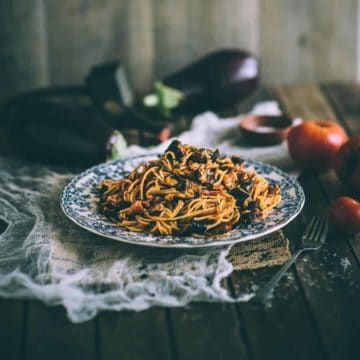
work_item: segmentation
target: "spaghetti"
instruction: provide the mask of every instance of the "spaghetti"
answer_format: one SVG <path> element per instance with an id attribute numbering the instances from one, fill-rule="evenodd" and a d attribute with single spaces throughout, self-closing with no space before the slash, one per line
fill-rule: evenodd
<path id="1" fill-rule="evenodd" d="M 257 217 L 262 217 L 281 200 L 280 189 L 278 185 L 270 185 L 267 180 L 257 174 L 252 170 L 245 170 L 242 159 L 235 156 L 230 157 L 220 156 L 219 150 L 213 151 L 182 144 L 175 139 L 162 156 L 145 164 L 141 164 L 126 177 L 122 179 L 105 179 L 98 186 L 100 197 L 98 204 L 100 212 L 117 224 L 131 231 L 148 233 L 156 235 L 218 235 L 226 233 L 237 226 L 241 226 L 252 221 Z"/>

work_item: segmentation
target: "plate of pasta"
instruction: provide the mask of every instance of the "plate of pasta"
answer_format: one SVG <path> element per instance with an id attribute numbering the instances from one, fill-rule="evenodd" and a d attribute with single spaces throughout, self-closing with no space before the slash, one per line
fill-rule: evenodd
<path id="1" fill-rule="evenodd" d="M 296 179 L 271 165 L 237 156 L 226 156 L 218 151 L 186 145 L 174 140 L 163 154 L 142 155 L 122 160 L 111 161 L 92 167 L 74 178 L 65 188 L 61 200 L 61 207 L 67 217 L 83 228 L 101 236 L 128 243 L 147 246 L 185 248 L 227 245 L 260 237 L 279 230 L 295 218 L 301 211 L 305 201 L 303 190 Z"/>

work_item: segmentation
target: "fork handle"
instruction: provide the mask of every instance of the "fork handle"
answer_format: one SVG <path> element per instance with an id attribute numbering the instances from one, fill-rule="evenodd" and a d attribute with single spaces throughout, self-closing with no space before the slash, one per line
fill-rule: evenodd
<path id="1" fill-rule="evenodd" d="M 298 249 L 293 255 L 278 271 L 269 281 L 255 296 L 251 301 L 263 303 L 270 297 L 271 291 L 283 276 L 289 268 L 303 251 L 305 249 Z"/>

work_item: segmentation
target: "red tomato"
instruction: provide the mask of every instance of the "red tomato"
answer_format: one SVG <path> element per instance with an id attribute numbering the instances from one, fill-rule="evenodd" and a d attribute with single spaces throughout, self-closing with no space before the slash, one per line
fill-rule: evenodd
<path id="1" fill-rule="evenodd" d="M 348 197 L 338 197 L 333 203 L 330 209 L 329 217 L 331 222 L 340 230 L 345 233 L 350 235 L 360 233 L 360 203 L 352 198 Z"/>
<path id="2" fill-rule="evenodd" d="M 341 182 L 349 186 L 354 190 L 360 192 L 360 135 L 350 137 L 350 140 L 344 144 L 340 149 L 335 156 L 334 162 L 334 166 L 337 176 Z"/>
<path id="3" fill-rule="evenodd" d="M 290 154 L 298 165 L 303 168 L 320 172 L 328 171 L 332 165 L 334 156 L 343 143 L 347 140 L 347 135 L 340 125 L 324 120 L 318 120 L 316 121 L 306 121 L 291 129 L 288 136 L 288 143 Z"/>

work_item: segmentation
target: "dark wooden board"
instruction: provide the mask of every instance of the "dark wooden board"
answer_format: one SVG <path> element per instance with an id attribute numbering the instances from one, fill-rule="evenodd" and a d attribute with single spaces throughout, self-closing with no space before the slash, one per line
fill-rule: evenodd
<path id="1" fill-rule="evenodd" d="M 338 119 L 347 129 L 349 134 L 360 134 L 360 83 L 336 83 L 334 84 L 326 84 L 322 86 L 325 94 L 336 112 Z"/>
<path id="2" fill-rule="evenodd" d="M 345 237 L 337 234 L 331 229 L 325 246 L 318 251 L 310 253 L 305 259 L 297 262 L 296 268 L 299 279 L 317 327 L 321 335 L 322 342 L 325 346 L 326 355 L 331 359 L 353 358 L 360 329 L 360 290 L 359 286 L 360 280 L 360 270 L 350 246 Z M 276 93 L 287 111 L 292 116 L 299 116 L 305 119 L 314 118 L 325 118 L 337 121 L 335 113 L 318 87 L 310 85 L 302 86 L 288 86 L 275 89 Z M 326 211 L 329 205 L 329 200 L 331 196 L 328 192 L 326 178 L 320 178 L 312 174 L 302 174 L 300 180 L 308 199 L 306 203 L 304 213 L 307 222 L 313 214 Z"/>
<path id="3" fill-rule="evenodd" d="M 248 356 L 250 350 L 246 339 L 247 335 L 242 323 L 239 318 L 237 308 L 235 304 L 228 304 L 225 306 L 217 304 L 192 304 L 186 308 L 170 309 L 175 345 L 179 359 L 190 359 L 194 358 L 203 359 L 210 359 L 219 357 L 224 358 L 243 358 Z M 221 116 L 232 116 L 250 111 L 256 102 L 267 99 L 268 94 L 265 89 L 261 88 L 243 101 L 227 111 L 221 112 Z"/>
<path id="4" fill-rule="evenodd" d="M 340 124 L 344 126 L 350 136 L 353 135 L 360 135 L 360 85 L 357 83 L 337 83 L 333 84 L 326 84 L 321 87 L 335 111 Z M 337 196 L 346 194 L 351 195 L 345 185 L 341 185 L 336 181 L 334 181 L 334 174 L 331 179 L 327 179 L 331 186 L 331 190 L 329 193 L 330 198 L 333 199 Z M 349 238 L 349 241 L 360 265 L 360 235 Z"/>
<path id="5" fill-rule="evenodd" d="M 16 360 L 21 358 L 23 354 L 23 348 L 26 331 L 26 324 L 25 320 L 26 310 L 25 301 L 20 300 L 6 299 L 0 298 L 0 358 L 8 360 Z"/>
<path id="6" fill-rule="evenodd" d="M 253 358 L 258 359 L 324 359 L 321 341 L 315 325 L 312 320 L 312 315 L 308 308 L 303 292 L 295 272 L 291 269 L 274 290 L 273 297 L 267 305 L 255 304 L 251 302 L 238 304 L 239 321 L 243 323 Z M 251 271 L 234 272 L 231 277 L 236 295 L 240 295 L 248 290 L 262 288 L 279 267 L 270 268 Z M 297 241 L 304 227 L 300 219 L 298 219 L 287 227 L 286 236 L 293 241 Z M 299 339 L 301 339 L 303 346 L 299 347 Z"/>
<path id="7" fill-rule="evenodd" d="M 67 317 L 63 307 L 48 307 L 40 302 L 32 301 L 29 306 L 27 331 L 25 349 L 25 359 L 44 359 L 48 360 L 63 359 L 69 360 L 73 359 L 77 359 L 91 360 L 96 358 L 95 337 L 95 322 L 94 320 L 78 324 L 71 323 Z"/>
<path id="8" fill-rule="evenodd" d="M 330 359 L 352 358 L 355 354 L 354 352 L 360 329 L 360 274 L 357 262 L 345 237 L 337 234 L 331 228 L 324 248 L 309 254 L 306 261 L 299 262 L 297 268 L 298 274 L 321 334 Z M 312 197 L 312 203 L 305 206 L 305 213 L 308 220 L 315 213 L 326 210 L 329 204 L 320 182 L 312 176 L 305 176 L 299 179 L 307 195 Z"/>
<path id="9" fill-rule="evenodd" d="M 180 308 L 171 310 L 171 320 L 177 356 L 178 360 L 195 359 L 199 360 L 216 359 L 246 359 L 248 358 L 240 327 L 237 318 L 236 309 L 233 304 L 219 304 L 199 303 L 190 305 L 186 308 Z"/>
<path id="10" fill-rule="evenodd" d="M 319 336 L 313 323 L 302 292 L 294 272 L 289 272 L 288 278 L 283 279 L 275 291 L 273 300 L 270 305 L 266 307 L 244 303 L 237 304 L 239 321 L 243 324 L 245 331 L 244 335 L 249 344 L 251 355 L 256 359 L 266 359 L 270 358 L 287 359 L 291 356 L 300 359 L 322 359 L 322 351 Z M 245 293 L 250 292 L 255 288 L 261 288 L 273 275 L 277 268 L 270 268 L 251 271 L 234 272 L 231 277 L 231 285 L 236 296 L 240 296 Z M 296 244 L 304 224 L 299 220 L 295 222 L 301 226 L 287 226 L 286 235 L 290 241 L 293 248 Z M 252 100 L 256 102 L 263 100 L 275 100 L 275 96 L 265 89 L 261 89 Z M 249 111 L 249 100 L 246 100 L 238 110 Z M 298 346 L 298 338 L 303 340 L 304 346 L 294 351 Z"/>
<path id="11" fill-rule="evenodd" d="M 140 312 L 105 312 L 99 315 L 99 352 L 101 360 L 120 359 L 170 359 L 172 355 L 165 309 L 154 308 Z"/>

